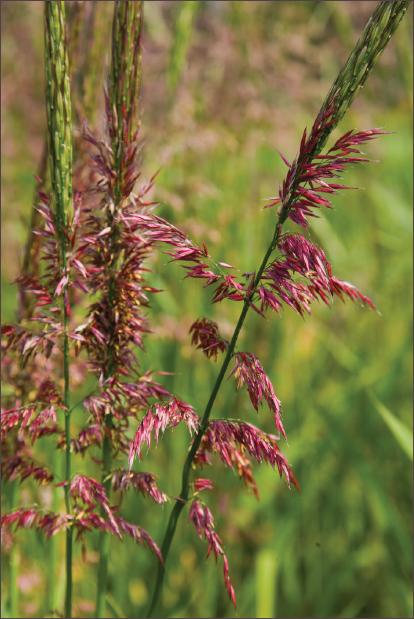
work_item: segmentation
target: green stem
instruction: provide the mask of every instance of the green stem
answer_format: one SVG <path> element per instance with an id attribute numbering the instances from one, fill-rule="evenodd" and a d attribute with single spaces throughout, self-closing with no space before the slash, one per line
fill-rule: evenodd
<path id="1" fill-rule="evenodd" d="M 56 536 L 51 536 L 48 545 L 49 581 L 48 592 L 48 612 L 54 612 L 57 607 L 57 597 L 56 584 L 57 580 L 56 565 L 56 553 L 57 549 L 56 544 Z M 59 508 L 58 503 L 57 489 L 52 487 L 52 512 L 57 513 Z M 53 452 L 51 460 L 51 470 L 54 471 L 56 466 L 56 452 Z"/>
<path id="2" fill-rule="evenodd" d="M 64 343 L 64 369 L 65 391 L 65 406 L 67 409 L 65 413 L 66 457 L 66 474 L 65 476 L 67 483 L 65 487 L 65 496 L 66 510 L 69 515 L 70 511 L 70 490 L 71 468 L 71 445 L 70 422 L 69 380 L 69 349 L 67 332 L 68 320 L 67 312 L 65 307 L 64 314 L 64 324 L 65 328 Z M 72 527 L 68 527 L 66 531 L 66 583 L 65 606 L 65 618 L 71 617 L 72 597 L 72 587 L 73 589 L 72 576 L 73 548 L 73 531 Z"/>
<path id="3" fill-rule="evenodd" d="M 110 542 L 110 536 L 102 532 L 101 531 L 99 539 L 99 560 L 97 577 L 98 581 L 97 598 L 95 617 L 99 619 L 105 617 L 107 580 L 108 574 L 108 566 Z"/>
<path id="4" fill-rule="evenodd" d="M 99 535 L 99 541 L 98 545 L 99 553 L 99 558 L 97 578 L 97 597 L 95 617 L 99 619 L 105 616 L 106 598 L 108 575 L 108 568 L 110 541 L 110 536 L 102 530 Z M 111 478 L 109 476 L 112 461 L 111 448 L 111 441 L 105 434 L 103 442 L 103 458 L 102 485 L 109 500 L 111 487 Z M 111 431 L 113 422 L 111 413 L 106 418 L 105 423 L 106 427 Z M 101 515 L 105 515 L 104 511 Z"/>
<path id="5" fill-rule="evenodd" d="M 57 240 L 60 245 L 62 276 L 66 275 L 67 264 L 66 259 L 67 240 L 66 228 L 72 201 L 72 142 L 71 105 L 69 71 L 65 26 L 65 3 L 61 1 L 45 2 L 45 53 L 46 75 L 46 98 L 48 133 L 48 144 L 53 201 Z M 70 514 L 71 445 L 70 423 L 69 358 L 69 341 L 68 337 L 69 321 L 67 295 L 67 283 L 63 289 L 62 307 L 64 334 L 63 340 L 64 407 L 66 448 L 65 467 L 65 501 L 67 514 Z M 70 525 L 66 532 L 66 576 L 65 617 L 70 619 L 72 611 L 72 570 L 73 532 Z"/>
<path id="6" fill-rule="evenodd" d="M 99 556 L 97 579 L 97 598 L 95 616 L 98 619 L 105 616 L 108 575 L 108 569 L 110 542 L 110 537 L 105 531 L 100 531 L 98 544 Z M 112 441 L 105 432 L 103 441 L 102 452 L 103 465 L 102 474 L 102 483 L 105 493 L 109 501 L 111 490 L 111 479 L 110 474 L 112 462 Z M 112 272 L 108 292 L 108 304 L 112 311 L 115 297 L 114 261 L 108 267 Z M 108 348 L 108 367 L 106 375 L 106 379 L 111 378 L 114 374 L 114 345 L 111 341 Z M 105 426 L 111 433 L 113 426 L 113 416 L 110 412 L 105 419 Z M 115 194 L 118 205 L 120 201 L 120 185 L 118 180 L 116 187 Z M 113 238 L 116 245 L 117 232 L 114 228 Z M 101 507 L 101 516 L 105 517 L 106 513 Z"/>

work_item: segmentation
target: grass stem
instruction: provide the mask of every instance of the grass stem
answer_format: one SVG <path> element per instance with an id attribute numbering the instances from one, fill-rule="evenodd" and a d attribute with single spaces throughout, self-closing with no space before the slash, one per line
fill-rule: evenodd
<path id="1" fill-rule="evenodd" d="M 48 132 L 48 147 L 57 240 L 60 250 L 61 268 L 62 278 L 66 275 L 66 261 L 67 239 L 66 227 L 69 220 L 72 203 L 72 135 L 70 81 L 65 26 L 65 3 L 61 1 L 45 2 L 45 53 L 46 75 L 46 97 Z M 71 447 L 70 420 L 69 353 L 68 329 L 70 312 L 67 285 L 67 281 L 62 290 L 63 340 L 64 415 L 65 419 L 66 452 L 64 477 L 66 481 L 65 492 L 66 512 L 70 513 Z M 72 527 L 66 529 L 66 574 L 65 617 L 70 618 L 72 614 L 72 566 L 73 536 Z"/>

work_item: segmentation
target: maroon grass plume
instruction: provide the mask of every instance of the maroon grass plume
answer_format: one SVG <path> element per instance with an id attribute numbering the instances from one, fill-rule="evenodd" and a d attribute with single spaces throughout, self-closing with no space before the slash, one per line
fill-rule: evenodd
<path id="1" fill-rule="evenodd" d="M 192 467 L 209 463 L 207 452 L 216 452 L 224 464 L 232 468 L 241 453 L 246 459 L 238 468 L 239 474 L 258 492 L 251 474 L 249 456 L 260 462 L 267 461 L 298 488 L 298 484 L 276 443 L 281 433 L 286 438 L 281 419 L 281 407 L 268 376 L 254 353 L 236 350 L 237 341 L 249 308 L 264 317 L 264 312 L 269 308 L 279 313 L 284 304 L 301 315 L 310 314 L 312 301 L 321 300 L 329 306 L 335 294 L 343 301 L 347 298 L 375 309 L 373 303 L 351 284 L 332 275 L 332 269 L 323 251 L 302 235 L 283 233 L 283 224 L 289 219 L 308 230 L 308 217 L 317 217 L 315 209 L 334 207 L 328 197 L 351 187 L 337 182 L 347 165 L 370 161 L 360 156 L 359 147 L 379 135 L 389 133 L 378 129 L 348 132 L 336 141 L 326 154 L 321 154 L 331 132 L 340 122 L 374 67 L 409 6 L 407 2 L 379 2 L 354 49 L 332 86 L 309 133 L 304 130 L 298 154 L 291 164 L 282 153 L 282 158 L 289 169 L 277 196 L 271 198 L 266 208 L 277 206 L 273 238 L 257 271 L 245 273 L 241 281 L 227 271 L 233 266 L 212 260 L 204 243 L 203 248 L 185 245 L 166 252 L 175 261 L 181 261 L 188 277 L 205 280 L 204 288 L 215 284 L 212 301 L 216 303 L 228 299 L 242 304 L 241 313 L 230 343 L 221 337 L 216 324 L 206 319 L 198 319 L 191 327 L 193 342 L 208 356 L 217 359 L 220 351 L 224 356 L 223 363 L 183 468 L 182 489 L 170 516 L 161 551 L 165 564 L 181 511 L 190 502 L 190 519 L 209 542 L 208 555 L 213 547 L 216 555 L 223 554 L 225 587 L 235 606 L 235 594 L 229 578 L 228 565 L 221 543 L 212 534 L 213 520 L 208 508 L 200 507 L 200 501 L 190 489 L 190 471 Z M 249 423 L 225 419 L 210 420 L 213 404 L 232 358 L 237 362 L 230 374 L 235 376 L 237 389 L 246 385 L 254 408 L 265 399 L 274 416 L 277 436 L 267 435 Z M 166 565 L 159 564 L 156 584 L 148 616 L 154 616 L 160 602 Z M 135 455 L 140 455 L 145 418 L 136 434 L 130 453 L 130 467 Z"/>

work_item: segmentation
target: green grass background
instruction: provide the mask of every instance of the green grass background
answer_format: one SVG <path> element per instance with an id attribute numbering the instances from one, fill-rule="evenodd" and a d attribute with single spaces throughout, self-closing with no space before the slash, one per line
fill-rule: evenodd
<path id="1" fill-rule="evenodd" d="M 382 127 L 395 132 L 370 143 L 363 149 L 374 162 L 347 171 L 346 183 L 363 188 L 335 198 L 335 208 L 312 222 L 311 238 L 324 249 L 336 275 L 354 284 L 372 299 L 381 314 L 335 299 L 332 308 L 314 306 L 312 318 L 302 319 L 286 309 L 281 317 L 249 315 L 239 339 L 239 349 L 257 354 L 282 402 L 289 445 L 281 446 L 301 486 L 301 495 L 289 490 L 266 465 L 255 469 L 261 498 L 259 503 L 230 470 L 216 466 L 203 474 L 215 481 L 215 491 L 202 497 L 215 515 L 217 531 L 224 542 L 238 602 L 237 615 L 229 602 L 222 580 L 222 566 L 205 559 L 207 548 L 183 515 L 171 549 L 161 614 L 170 617 L 412 617 L 412 452 L 409 448 L 412 416 L 412 7 L 334 137 L 354 128 Z M 293 159 L 305 126 L 310 127 L 323 99 L 375 6 L 373 2 L 237 2 L 193 3 L 191 16 L 179 19 L 180 2 L 146 2 L 142 92 L 143 178 L 162 166 L 152 197 L 160 201 L 158 214 L 185 230 L 197 245 L 204 240 L 215 259 L 233 264 L 242 272 L 256 270 L 273 233 L 274 210 L 261 210 L 264 198 L 275 195 L 287 170 L 272 145 Z M 9 283 L 17 275 L 19 248 L 24 240 L 45 128 L 42 2 L 2 2 L 2 320 L 13 320 L 17 290 Z M 210 306 L 210 294 L 196 281 L 182 280 L 184 271 L 161 255 L 152 257 L 150 282 L 165 292 L 154 297 L 150 317 L 153 333 L 146 341 L 147 354 L 140 359 L 143 367 L 174 373 L 160 378 L 167 387 L 202 413 L 219 368 L 190 347 L 189 327 L 200 314 L 214 319 L 229 340 L 241 307 L 231 302 Z M 140 547 L 113 539 L 111 549 L 108 616 L 144 617 L 155 579 L 156 559 Z M 48 544 L 40 534 L 19 531 L 13 560 L 18 564 L 20 617 L 42 617 L 48 614 L 45 592 L 52 577 L 56 583 L 58 603 L 62 609 L 64 586 L 64 535 L 57 536 L 57 573 L 48 575 Z M 172 497 L 179 493 L 181 471 L 189 441 L 185 429 L 175 428 L 134 468 L 159 474 L 160 487 Z M 76 547 L 74 571 L 74 610 L 77 617 L 94 616 L 97 535 L 90 535 L 86 564 Z M 231 380 L 220 391 L 213 412 L 214 417 L 240 417 L 272 433 L 274 425 L 266 406 L 257 418 L 246 392 L 236 394 Z M 133 496 L 125 499 L 125 516 L 144 527 L 160 545 L 170 511 Z M 19 489 L 17 504 L 51 500 L 48 491 L 26 484 Z M 2 552 L 2 616 L 8 616 L 9 556 Z M 100 476 L 96 465 L 78 459 L 73 469 Z M 104 27 L 110 26 L 110 3 L 98 2 Z M 2 510 L 10 509 L 11 487 L 3 484 Z M 52 451 L 45 438 L 41 455 L 46 463 Z M 73 423 L 81 425 L 84 413 L 79 406 Z"/>

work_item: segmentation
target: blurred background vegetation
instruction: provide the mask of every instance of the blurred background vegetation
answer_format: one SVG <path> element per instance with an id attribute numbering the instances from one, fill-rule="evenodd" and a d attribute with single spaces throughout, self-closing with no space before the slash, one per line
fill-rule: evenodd
<path id="1" fill-rule="evenodd" d="M 381 314 L 335 300 L 332 309 L 315 305 L 312 318 L 304 319 L 285 309 L 283 317 L 248 315 L 238 347 L 256 354 L 269 375 L 282 405 L 289 446 L 281 446 L 301 486 L 301 495 L 289 490 L 269 467 L 255 468 L 261 498 L 259 503 L 231 471 L 216 467 L 203 473 L 215 481 L 216 490 L 202 497 L 211 509 L 225 545 L 238 604 L 236 616 L 223 586 L 221 566 L 205 560 L 207 547 L 182 517 L 170 554 L 162 614 L 173 617 L 412 617 L 412 410 L 412 6 L 332 140 L 353 128 L 383 127 L 396 134 L 384 136 L 365 147 L 368 158 L 380 161 L 349 170 L 346 184 L 366 188 L 335 197 L 335 210 L 312 222 L 311 238 L 324 249 L 337 277 L 350 281 L 372 299 Z M 162 168 L 151 196 L 161 203 L 156 212 L 187 232 L 197 245 L 204 240 L 215 259 L 235 265 L 243 272 L 257 269 L 274 227 L 274 210 L 261 210 L 264 198 L 275 195 L 287 171 L 274 146 L 291 159 L 297 152 L 304 126 L 310 127 L 330 86 L 354 46 L 375 6 L 375 2 L 152 2 L 146 3 L 141 97 L 144 179 Z M 2 63 L 2 320 L 14 320 L 17 288 L 10 283 L 17 276 L 46 128 L 43 57 L 43 2 L 1 2 Z M 200 314 L 215 319 L 225 337 L 230 338 L 241 307 L 231 302 L 210 306 L 210 291 L 203 291 L 197 281 L 182 281 L 184 271 L 160 254 L 152 259 L 150 282 L 165 292 L 154 297 L 150 316 L 153 333 L 146 339 L 147 355 L 140 355 L 141 367 L 174 373 L 160 378 L 167 388 L 202 412 L 219 368 L 190 347 L 189 327 Z M 112 540 L 108 616 L 145 617 L 156 569 L 156 559 L 133 542 Z M 47 616 L 47 543 L 41 533 L 19 532 L 12 562 L 18 573 L 19 617 Z M 98 47 L 84 45 L 80 73 L 89 99 L 76 108 L 79 129 L 86 109 L 92 125 L 99 129 L 104 68 L 108 58 L 112 2 L 88 2 L 86 12 L 96 11 L 90 39 Z M 138 466 L 159 475 L 160 488 L 172 496 L 178 495 L 189 435 L 178 426 Z M 85 563 L 76 546 L 74 572 L 74 616 L 93 616 L 98 536 L 90 535 Z M 246 392 L 234 393 L 234 382 L 227 382 L 219 395 L 213 417 L 240 417 L 272 433 L 274 423 L 266 407 L 257 419 Z M 162 541 L 169 512 L 132 495 L 125 500 L 126 517 L 145 527 L 158 543 Z M 18 492 L 17 504 L 51 501 L 50 492 L 25 483 Z M 58 570 L 55 577 L 59 607 L 63 608 L 64 534 L 58 536 Z M 8 616 L 9 555 L 2 551 L 2 616 Z M 93 463 L 79 460 L 77 467 L 90 475 L 99 474 Z M 3 485 L 2 510 L 10 509 L 12 489 Z M 50 459 L 51 440 L 43 439 L 40 460 Z M 75 417 L 80 426 L 84 414 L 80 406 Z"/>

